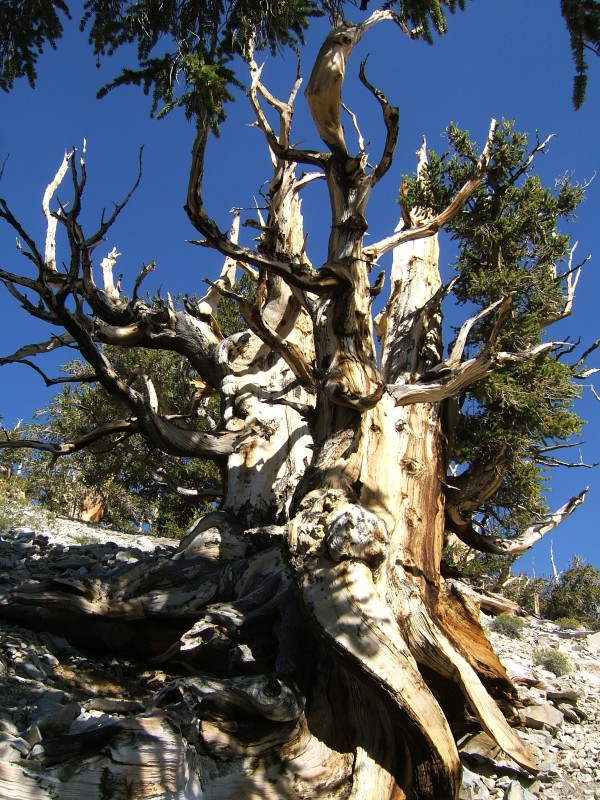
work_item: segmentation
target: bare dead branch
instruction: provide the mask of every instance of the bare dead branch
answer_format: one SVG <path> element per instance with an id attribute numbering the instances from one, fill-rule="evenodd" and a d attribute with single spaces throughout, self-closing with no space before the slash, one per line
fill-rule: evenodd
<path id="1" fill-rule="evenodd" d="M 417 226 L 408 228 L 402 226 L 393 234 L 377 243 L 364 248 L 364 255 L 371 260 L 375 261 L 384 254 L 397 247 L 402 243 L 434 235 L 459 212 L 467 201 L 479 187 L 482 182 L 489 162 L 491 147 L 497 124 L 496 120 L 492 120 L 486 143 L 479 160 L 473 177 L 466 181 L 445 209 L 441 213 Z"/>
<path id="2" fill-rule="evenodd" d="M 456 396 L 474 383 L 480 380 L 507 363 L 523 363 L 534 359 L 541 354 L 552 349 L 554 343 L 543 343 L 528 348 L 520 353 L 499 352 L 493 353 L 486 349 L 476 357 L 466 361 L 444 373 L 445 362 L 426 376 L 434 375 L 434 380 L 423 380 L 410 384 L 392 384 L 387 386 L 387 390 L 394 398 L 397 405 L 406 405 L 424 402 L 429 403 L 438 402 L 447 398 Z"/>
<path id="3" fill-rule="evenodd" d="M 574 371 L 583 366 L 588 357 L 600 347 L 600 339 L 598 339 L 585 350 L 581 357 L 573 366 L 573 370 L 575 374 L 575 377 L 581 378 L 585 378 L 597 370 L 581 370 L 579 373 Z"/>
<path id="4" fill-rule="evenodd" d="M 576 378 L 581 379 L 586 379 L 600 372 L 600 368 L 588 368 L 590 369 L 583 370 L 579 373 L 573 376 Z"/>
<path id="5" fill-rule="evenodd" d="M 78 173 L 74 155 L 70 161 L 72 185 L 73 185 L 73 195 L 72 214 L 74 219 L 78 218 L 81 208 L 81 200 L 87 180 L 87 173 L 85 160 L 85 156 L 87 144 L 84 137 L 82 145 L 79 161 L 80 167 L 80 173 Z M 65 211 L 61 204 L 61 211 Z M 75 155 L 76 150 L 74 147 L 73 152 Z"/>
<path id="6" fill-rule="evenodd" d="M 25 448 L 49 452 L 55 457 L 59 457 L 69 455 L 79 451 L 104 438 L 119 433 L 126 433 L 130 435 L 138 432 L 137 420 L 129 419 L 113 420 L 103 423 L 92 430 L 67 442 L 60 443 L 26 439 L 8 440 L 0 440 L 0 449 L 18 449 Z"/>
<path id="7" fill-rule="evenodd" d="M 536 453 L 542 454 L 553 451 L 561 449 L 570 449 L 581 446 L 585 442 L 581 441 L 576 442 L 560 443 L 554 443 L 554 444 L 539 448 L 536 448 Z"/>
<path id="8" fill-rule="evenodd" d="M 270 148 L 273 158 L 279 158 L 285 161 L 311 164 L 315 166 L 324 166 L 328 158 L 326 154 L 315 151 L 297 149 L 289 146 L 289 124 L 291 120 L 292 108 L 291 104 L 300 84 L 298 77 L 290 96 L 290 102 L 284 103 L 276 99 L 264 86 L 260 80 L 262 70 L 252 58 L 249 62 L 251 74 L 251 85 L 248 95 L 256 117 L 258 126 L 264 135 Z M 278 110 L 280 117 L 280 128 L 288 128 L 278 138 L 275 134 L 265 115 L 258 99 L 259 93 L 266 99 L 268 103 Z"/>
<path id="9" fill-rule="evenodd" d="M 44 353 L 50 352 L 58 348 L 72 345 L 74 341 L 73 337 L 68 334 L 61 334 L 43 342 L 27 344 L 20 348 L 11 355 L 3 357 L 0 361 L 0 363 L 10 363 L 14 361 L 19 361 L 30 356 L 35 356 Z"/>
<path id="10" fill-rule="evenodd" d="M 587 468 L 592 469 L 598 466 L 598 462 L 589 464 L 583 461 L 581 454 L 578 462 L 570 462 L 558 459 L 554 457 L 546 456 L 537 454 L 535 458 L 536 463 L 549 467 L 583 468 Z"/>
<path id="11" fill-rule="evenodd" d="M 307 185 L 311 183 L 316 180 L 324 180 L 326 176 L 321 172 L 317 173 L 305 173 L 300 176 L 296 181 L 294 187 L 294 191 L 298 192 Z"/>
<path id="12" fill-rule="evenodd" d="M 556 276 L 556 280 L 564 281 L 566 285 L 565 290 L 565 296 L 563 308 L 555 314 L 542 321 L 541 325 L 548 326 L 571 315 L 572 311 L 576 288 L 581 274 L 581 267 L 585 264 L 589 257 L 575 267 L 572 265 L 574 253 L 578 243 L 575 243 L 569 253 L 568 270 L 564 273 Z"/>
<path id="13" fill-rule="evenodd" d="M 42 298 L 38 301 L 38 305 L 34 305 L 28 298 L 27 295 L 18 290 L 12 281 L 5 279 L 5 275 L 11 275 L 0 269 L 0 279 L 9 292 L 21 305 L 29 314 L 37 318 L 50 323 L 57 323 L 58 321 L 56 316 L 45 308 Z M 39 294 L 46 293 L 43 289 L 32 282 L 35 286 L 29 287 Z M 25 284 L 26 279 L 20 279 L 21 286 Z"/>
<path id="14" fill-rule="evenodd" d="M 508 185 L 514 185 L 520 177 L 525 174 L 533 162 L 537 154 L 544 151 L 551 140 L 554 138 L 555 134 L 551 134 L 542 142 L 540 142 L 538 137 L 536 145 L 522 164 L 511 176 Z"/>
<path id="15" fill-rule="evenodd" d="M 156 265 L 154 260 L 143 267 L 134 284 L 132 298 L 133 302 L 134 301 L 138 300 L 139 290 L 144 279 L 155 269 Z"/>
<path id="16" fill-rule="evenodd" d="M 541 521 L 528 527 L 520 534 L 512 538 L 488 537 L 477 533 L 471 524 L 456 528 L 454 532 L 468 546 L 481 552 L 500 555 L 520 555 L 530 549 L 548 533 L 553 530 L 584 502 L 589 487 L 585 489 L 558 509 L 547 516 Z"/>
<path id="17" fill-rule="evenodd" d="M 252 56 L 248 61 L 251 73 L 251 86 L 248 95 L 256 115 L 258 124 L 261 129 L 267 136 L 270 128 L 263 113 L 257 96 L 257 92 L 278 112 L 280 119 L 280 128 L 278 140 L 278 145 L 286 149 L 290 149 L 290 131 L 293 112 L 293 105 L 302 81 L 300 74 L 300 61 L 298 57 L 296 78 L 286 102 L 279 100 L 267 89 L 260 79 L 264 65 L 259 68 Z"/>
<path id="18" fill-rule="evenodd" d="M 371 185 L 375 185 L 388 171 L 392 163 L 395 151 L 399 133 L 399 108 L 390 105 L 384 93 L 371 84 L 366 78 L 365 69 L 366 60 L 361 63 L 359 74 L 360 79 L 363 84 L 374 96 L 380 104 L 386 129 L 386 140 L 384 146 L 383 153 L 374 171 L 371 176 Z"/>
<path id="19" fill-rule="evenodd" d="M 104 291 L 109 301 L 116 303 L 120 300 L 120 292 L 115 285 L 114 281 L 113 270 L 116 265 L 117 259 L 121 254 L 117 252 L 117 248 L 113 247 L 106 257 L 102 259 L 100 266 L 102 270 Z"/>
<path id="20" fill-rule="evenodd" d="M 41 286 L 39 281 L 4 270 L 0 268 L 0 280 L 6 285 L 10 284 L 24 287 L 33 291 L 41 296 L 43 287 Z"/>
<path id="21" fill-rule="evenodd" d="M 259 252 L 233 243 L 226 235 L 221 232 L 216 224 L 208 215 L 203 206 L 201 192 L 204 164 L 204 155 L 210 127 L 207 119 L 200 119 L 198 125 L 197 134 L 194 146 L 186 206 L 186 211 L 194 227 L 205 237 L 207 241 L 192 241 L 193 244 L 210 247 L 236 261 L 254 266 L 281 277 L 292 286 L 318 294 L 329 293 L 339 287 L 339 278 L 329 269 L 315 270 L 306 263 L 296 263 L 290 260 L 271 258 Z"/>
<path id="22" fill-rule="evenodd" d="M 342 101 L 341 107 L 349 116 L 352 122 L 355 131 L 357 136 L 358 142 L 359 152 L 364 154 L 365 150 L 365 142 L 359 127 L 357 115 L 344 103 Z"/>
<path id="23" fill-rule="evenodd" d="M 69 383 L 91 383 L 97 381 L 97 375 L 93 373 L 82 374 L 81 376 L 60 376 L 56 378 L 49 378 L 40 367 L 26 358 L 16 359 L 3 359 L 0 359 L 0 366 L 9 363 L 22 364 L 29 367 L 39 374 L 47 387 Z"/>
<path id="24" fill-rule="evenodd" d="M 127 205 L 140 184 L 142 177 L 142 168 L 143 146 L 139 149 L 138 162 L 138 174 L 133 184 L 123 200 L 119 203 L 114 204 L 114 209 L 111 215 L 106 220 L 102 219 L 100 226 L 94 234 L 86 239 L 84 243 L 87 248 L 92 248 L 101 242 L 105 235 L 115 222 L 121 212 Z M 85 163 L 82 156 L 81 163 L 82 173 L 85 168 Z M 81 186 L 78 193 L 80 199 L 83 186 Z"/>
<path id="25" fill-rule="evenodd" d="M 5 219 L 6 221 L 18 235 L 17 244 L 18 250 L 36 266 L 40 275 L 43 273 L 44 265 L 44 261 L 35 244 L 35 243 L 12 213 L 5 200 L 0 197 L 0 219 Z M 21 244 L 22 239 L 29 249 L 29 252 L 25 251 Z M 12 282 L 18 283 L 18 279 Z"/>
<path id="26" fill-rule="evenodd" d="M 454 368 L 460 363 L 469 334 L 474 324 L 490 314 L 497 308 L 499 308 L 498 318 L 491 333 L 488 347 L 493 347 L 498 335 L 500 327 L 510 310 L 511 304 L 511 298 L 507 297 L 490 305 L 477 314 L 467 320 L 461 327 L 455 341 L 454 345 L 450 354 L 444 363 L 444 367 Z"/>
<path id="27" fill-rule="evenodd" d="M 47 222 L 47 227 L 44 262 L 47 269 L 56 273 L 56 234 L 58 219 L 50 210 L 50 201 L 56 192 L 61 183 L 68 169 L 70 162 L 74 155 L 74 150 L 65 153 L 63 160 L 54 178 L 46 188 L 42 201 L 42 209 Z"/>
<path id="28" fill-rule="evenodd" d="M 211 283 L 208 291 L 199 301 L 197 305 L 199 312 L 208 316 L 212 316 L 216 309 L 219 301 L 223 295 L 222 294 L 221 287 L 226 290 L 232 290 L 235 282 L 235 274 L 237 262 L 230 257 L 226 257 L 222 270 L 218 279 L 215 283 Z M 240 212 L 235 209 L 229 236 L 231 242 L 237 244 L 239 239 L 240 217 Z"/>

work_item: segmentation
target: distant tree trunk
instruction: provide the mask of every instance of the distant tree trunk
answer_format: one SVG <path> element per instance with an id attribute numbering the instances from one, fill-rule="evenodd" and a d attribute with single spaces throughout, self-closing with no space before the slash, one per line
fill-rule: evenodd
<path id="1" fill-rule="evenodd" d="M 82 520 L 97 523 L 101 521 L 106 511 L 106 498 L 95 490 L 87 493 L 80 502 L 76 512 L 75 517 Z"/>

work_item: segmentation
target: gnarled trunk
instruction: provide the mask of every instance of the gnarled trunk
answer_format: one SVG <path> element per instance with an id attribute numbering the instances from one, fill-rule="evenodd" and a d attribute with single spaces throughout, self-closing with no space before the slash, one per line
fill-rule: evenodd
<path id="1" fill-rule="evenodd" d="M 397 113 L 373 87 L 382 109 L 388 137 L 378 166 L 369 168 L 365 152 L 350 158 L 339 122 L 339 81 L 319 95 L 319 70 L 334 62 L 342 71 L 353 45 L 371 23 L 335 31 L 322 49 L 310 83 L 309 101 L 316 126 L 331 152 L 296 151 L 289 145 L 290 103 L 278 103 L 264 89 L 254 64 L 251 97 L 276 165 L 268 194 L 269 211 L 256 252 L 221 233 L 205 212 L 200 193 L 207 124 L 199 124 L 187 206 L 192 224 L 229 261 L 216 289 L 236 299 L 250 330 L 220 340 L 206 319 L 214 305 L 208 295 L 192 323 L 179 312 L 165 310 L 164 330 L 190 329 L 182 346 L 223 401 L 223 430 L 214 435 L 185 432 L 150 407 L 140 414 L 141 398 L 117 380 L 93 349 L 91 334 L 57 305 L 56 312 L 109 387 L 119 391 L 137 415 L 126 423 L 176 454 L 215 457 L 227 478 L 221 508 L 200 520 L 171 558 L 156 557 L 141 566 L 87 578 L 67 578 L 15 589 L 1 615 L 69 635 L 89 646 L 100 645 L 159 664 L 171 677 L 141 715 L 111 718 L 98 726 L 48 737 L 38 765 L 0 765 L 0 794 L 20 786 L 21 797 L 156 798 L 351 798 L 355 800 L 457 797 L 461 770 L 454 738 L 465 725 L 465 703 L 511 758 L 533 773 L 535 767 L 501 712 L 514 698 L 508 678 L 480 628 L 476 604 L 440 575 L 445 529 L 447 453 L 443 424 L 445 405 L 461 383 L 487 374 L 492 369 L 488 355 L 464 364 L 458 347 L 442 361 L 437 229 L 469 198 L 487 164 L 485 151 L 473 178 L 441 216 L 407 213 L 389 241 L 363 248 L 369 194 L 390 165 L 397 133 Z M 332 218 L 327 255 L 318 271 L 306 261 L 299 193 L 308 178 L 296 176 L 298 161 L 319 167 L 327 180 Z M 157 327 L 139 325 L 132 308 L 118 310 L 116 297 L 110 328 L 96 328 L 103 342 L 128 332 L 139 345 L 156 346 Z M 370 286 L 370 270 L 379 254 L 394 249 L 389 300 L 375 323 L 380 346 L 376 348 L 370 305 L 380 286 Z M 257 284 L 253 300 L 235 295 L 229 274 L 234 263 L 243 263 Z M 266 98 L 280 114 L 281 130 L 275 136 L 260 109 L 259 97 Z M 95 297 L 98 315 L 111 296 Z"/>

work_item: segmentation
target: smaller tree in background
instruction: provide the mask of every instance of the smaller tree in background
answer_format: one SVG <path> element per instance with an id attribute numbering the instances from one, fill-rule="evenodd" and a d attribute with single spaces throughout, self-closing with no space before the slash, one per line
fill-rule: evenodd
<path id="1" fill-rule="evenodd" d="M 118 424 L 126 411 L 100 385 L 87 380 L 84 362 L 74 360 L 64 367 L 65 372 L 82 383 L 65 383 L 46 408 L 38 411 L 37 420 L 9 433 L 11 438 L 24 436 L 36 443 L 36 447 L 19 453 L 19 464 L 14 463 L 14 453 L 3 451 L 7 477 L 13 475 L 3 488 L 4 494 L 25 496 L 53 512 L 127 529 L 146 530 L 154 535 L 177 536 L 221 494 L 221 476 L 211 463 L 171 456 L 154 448 L 126 424 Z M 203 395 L 201 383 L 195 380 L 187 362 L 176 354 L 150 350 L 124 349 L 113 353 L 113 362 L 119 375 L 133 387 L 149 378 L 157 389 L 157 403 L 174 422 L 201 430 L 214 428 L 219 406 L 213 396 Z M 105 434 L 107 426 L 114 428 L 114 432 Z"/>
<path id="2" fill-rule="evenodd" d="M 450 569 L 454 569 L 483 591 L 498 593 L 524 611 L 553 621 L 568 618 L 577 621 L 588 628 L 600 628 L 600 570 L 576 555 L 572 557 L 566 570 L 556 577 L 532 576 L 522 572 L 510 573 L 515 561 L 515 557 L 486 554 L 469 557 L 469 550 L 459 545 L 455 545 L 446 549 L 445 556 Z"/>
<path id="3" fill-rule="evenodd" d="M 596 628 L 600 627 L 600 571 L 576 555 L 571 560 L 567 569 L 561 573 L 556 581 L 549 581 L 542 595 L 542 607 L 544 615 L 553 620 L 565 617 L 573 618 L 590 627 Z"/>

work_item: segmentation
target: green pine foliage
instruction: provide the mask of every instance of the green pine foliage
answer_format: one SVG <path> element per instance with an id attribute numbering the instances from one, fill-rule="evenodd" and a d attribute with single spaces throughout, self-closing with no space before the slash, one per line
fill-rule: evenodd
<path id="1" fill-rule="evenodd" d="M 581 623 L 576 619 L 572 617 L 559 617 L 553 621 L 559 626 L 561 630 L 574 631 L 581 630 L 583 627 Z"/>
<path id="2" fill-rule="evenodd" d="M 570 673 L 572 669 L 570 662 L 567 656 L 559 651 L 551 648 L 537 648 L 534 652 L 534 657 L 535 663 L 540 665 L 548 671 L 559 677 Z"/>
<path id="3" fill-rule="evenodd" d="M 177 486 L 190 489 L 220 490 L 220 474 L 212 463 L 193 459 L 176 458 L 155 449 L 140 436 L 117 433 L 71 455 L 54 460 L 48 452 L 12 451 L 12 460 L 19 459 L 21 484 L 28 497 L 52 511 L 70 516 L 76 513 L 85 495 L 100 494 L 108 505 L 102 522 L 120 528 L 137 530 L 144 528 L 156 535 L 173 536 L 181 535 L 209 502 L 177 494 L 172 487 Z M 161 410 L 186 428 L 207 429 L 206 421 L 192 411 L 194 404 L 194 374 L 186 360 L 172 353 L 137 349 L 105 348 L 117 373 L 139 388 L 142 374 L 151 376 L 158 394 Z M 46 409 L 38 413 L 39 420 L 19 431 L 19 436 L 49 442 L 73 441 L 104 422 L 128 417 L 128 411 L 99 385 L 84 382 L 80 384 L 65 384 Z M 73 361 L 64 368 L 70 375 L 82 375 L 86 371 L 83 362 Z M 218 417 L 218 406 L 208 410 Z"/>
<path id="4" fill-rule="evenodd" d="M 330 2 L 315 0 L 289 0 L 273 3 L 268 0 L 233 0 L 215 3 L 204 0 L 160 2 L 153 0 L 131 2 L 127 0 L 87 0 L 80 29 L 89 28 L 89 40 L 97 57 L 111 55 L 124 45 L 135 45 L 137 53 L 138 68 L 128 68 L 98 92 L 100 97 L 119 85 L 138 85 L 153 98 L 152 113 L 160 117 L 177 107 L 183 107 L 188 118 L 192 118 L 201 110 L 210 114 L 215 134 L 225 117 L 225 102 L 232 100 L 231 87 L 242 87 L 235 75 L 235 57 L 246 57 L 251 47 L 259 50 L 267 47 L 273 54 L 282 47 L 297 48 L 304 40 L 304 33 L 311 20 L 326 12 L 343 18 L 345 9 L 354 5 L 341 0 Z M 404 0 L 397 3 L 384 3 L 390 7 L 396 6 L 400 17 L 415 30 L 415 37 L 433 42 L 431 28 L 441 35 L 448 30 L 444 10 L 464 9 L 464 0 Z"/>
<path id="5" fill-rule="evenodd" d="M 560 0 L 561 12 L 569 33 L 572 55 L 576 71 L 574 79 L 572 100 L 575 109 L 580 108 L 584 100 L 587 83 L 588 62 L 585 56 L 587 51 L 600 55 L 600 4 L 595 0 Z"/>
<path id="6" fill-rule="evenodd" d="M 518 639 L 522 637 L 524 626 L 524 622 L 522 618 L 513 616 L 508 614 L 503 614 L 494 618 L 491 623 L 490 626 L 493 631 L 501 634 L 509 638 Z"/>
<path id="7" fill-rule="evenodd" d="M 534 578 L 522 573 L 516 573 L 507 580 L 512 562 L 508 557 L 494 556 L 477 556 L 462 564 L 456 554 L 447 549 L 445 555 L 447 561 L 460 570 L 466 576 L 484 588 L 501 593 L 529 613 L 535 614 L 537 608 L 541 617 L 554 621 L 564 629 L 576 629 L 581 626 L 593 629 L 600 629 L 600 570 L 575 556 L 570 560 L 568 567 L 556 577 L 540 577 Z"/>
<path id="8" fill-rule="evenodd" d="M 558 580 L 554 582 L 549 582 L 543 597 L 544 614 L 549 618 L 555 620 L 565 617 L 573 618 L 589 627 L 596 628 L 600 627 L 600 570 L 582 560 L 575 555 L 566 570 L 560 574 Z"/>
<path id="9" fill-rule="evenodd" d="M 0 0 L 0 90 L 9 92 L 18 78 L 25 77 L 32 87 L 37 79 L 36 66 L 38 58 L 47 43 L 54 49 L 58 40 L 62 37 L 63 27 L 61 16 L 70 17 L 67 3 L 62 0 L 25 0 L 18 2 L 11 0 Z"/>
<path id="10" fill-rule="evenodd" d="M 564 308 L 564 282 L 560 276 L 568 270 L 569 238 L 562 231 L 561 224 L 573 218 L 584 190 L 568 178 L 560 179 L 552 189 L 543 186 L 538 176 L 529 172 L 530 152 L 526 135 L 516 131 L 512 122 L 503 121 L 498 127 L 492 146 L 490 167 L 482 185 L 458 215 L 446 227 L 458 250 L 454 265 L 458 277 L 453 291 L 457 301 L 473 314 L 507 297 L 511 297 L 511 313 L 496 334 L 495 350 L 518 353 L 549 339 L 545 328 Z M 563 442 L 579 432 L 582 423 L 572 406 L 579 392 L 572 378 L 572 369 L 560 358 L 564 354 L 559 349 L 542 352 L 534 359 L 506 365 L 472 386 L 458 400 L 459 412 L 452 457 L 459 472 L 470 464 L 496 464 L 506 475 L 499 489 L 479 510 L 487 520 L 487 532 L 499 535 L 517 531 L 536 521 L 546 510 L 544 487 L 546 472 L 540 451 L 553 443 Z M 468 133 L 451 124 L 447 132 L 450 149 L 442 155 L 432 154 L 421 179 L 409 179 L 402 203 L 439 213 L 475 170 L 479 149 L 470 139 Z M 476 323 L 469 336 L 466 355 L 474 356 L 488 348 L 497 317 L 492 313 Z"/>
<path id="11" fill-rule="evenodd" d="M 251 47 L 258 49 L 268 48 L 273 52 L 282 47 L 299 45 L 311 18 L 321 14 L 317 1 L 311 0 L 284 0 L 275 4 L 262 0 L 236 0 L 227 3 L 202 0 L 174 0 L 170 2 L 115 0 L 109 3 L 99 0 L 87 0 L 81 24 L 82 31 L 88 28 L 89 41 L 96 57 L 110 56 L 123 46 L 135 46 L 138 68 L 127 68 L 99 92 L 100 97 L 119 85 L 140 85 L 146 94 L 152 93 L 152 113 L 160 117 L 177 107 L 183 107 L 187 118 L 193 118 L 201 111 L 210 115 L 215 133 L 225 117 L 225 104 L 232 99 L 231 88 L 240 85 L 231 64 L 237 56 L 245 57 Z"/>
<path id="12" fill-rule="evenodd" d="M 240 85 L 235 75 L 235 57 L 247 55 L 249 48 L 277 50 L 284 47 L 296 48 L 303 40 L 304 33 L 312 19 L 326 12 L 332 17 L 343 18 L 346 11 L 355 12 L 356 2 L 344 0 L 284 0 L 275 3 L 268 0 L 167 0 L 85 0 L 80 24 L 97 58 L 110 56 L 123 47 L 133 48 L 137 65 L 127 67 L 99 91 L 99 97 L 120 85 L 136 85 L 152 96 L 152 113 L 159 117 L 177 107 L 183 107 L 189 119 L 201 112 L 208 114 L 216 133 L 225 116 L 225 104 L 232 99 L 231 88 Z M 65 0 L 0 0 L 0 90 L 9 91 L 17 78 L 24 77 L 34 86 L 37 60 L 46 45 L 55 48 L 63 33 L 62 16 L 70 19 L 70 8 Z M 600 4 L 594 0 L 560 0 L 561 12 L 568 31 L 575 68 L 573 103 L 578 109 L 584 100 L 588 66 L 585 54 L 600 52 Z M 413 37 L 433 43 L 433 32 L 442 36 L 447 30 L 447 13 L 465 9 L 466 0 L 386 0 L 380 7 L 393 9 L 413 32 Z M 370 0 L 363 0 L 359 9 L 366 11 Z"/>

